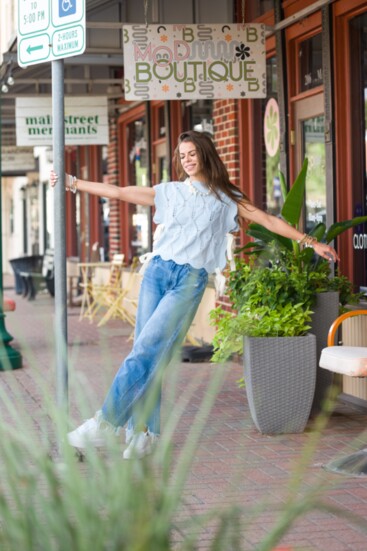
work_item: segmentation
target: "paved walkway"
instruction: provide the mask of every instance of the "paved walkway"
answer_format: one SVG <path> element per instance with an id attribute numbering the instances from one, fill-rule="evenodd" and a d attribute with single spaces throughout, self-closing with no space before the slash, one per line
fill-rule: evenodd
<path id="1" fill-rule="evenodd" d="M 289 494 L 288 484 L 296 466 L 315 435 L 311 421 L 304 434 L 293 435 L 265 436 L 258 433 L 250 418 L 244 390 L 236 385 L 242 374 L 241 365 L 217 366 L 208 363 L 192 364 L 182 363 L 177 366 L 178 384 L 176 396 L 183 394 L 187 388 L 194 384 L 195 388 L 180 423 L 180 430 L 174 435 L 174 446 L 177 451 L 182 447 L 211 380 L 219 370 L 225 370 L 225 377 L 204 432 L 186 487 L 184 499 L 187 514 L 207 511 L 217 505 L 237 503 L 244 508 L 244 523 L 241 530 L 244 551 L 255 550 L 278 519 Z M 16 403 L 23 406 L 39 431 L 47 414 L 39 376 L 51 395 L 55 392 L 53 317 L 53 299 L 43 294 L 32 303 L 16 295 L 10 287 L 12 280 L 5 278 L 5 295 L 16 299 L 17 309 L 6 316 L 6 328 L 14 336 L 13 347 L 21 350 L 24 361 L 23 369 L 0 373 L 0 385 Z M 73 426 L 87 416 L 92 415 L 102 399 L 118 366 L 131 347 L 131 328 L 116 319 L 100 329 L 86 321 L 78 322 L 78 307 L 68 310 L 68 326 L 70 361 L 70 410 Z M 322 466 L 341 452 L 349 451 L 352 441 L 362 447 L 366 416 L 346 405 L 339 404 L 328 423 L 314 453 L 306 464 L 297 493 L 299 501 L 313 489 L 319 492 L 320 502 L 360 516 L 367 526 L 367 478 L 345 477 L 325 471 Z M 347 514 L 338 517 L 334 512 L 314 510 L 297 520 L 282 541 L 284 548 L 300 551 L 367 551 L 367 533 L 347 519 Z M 163 423 L 172 413 L 175 399 L 168 391 L 164 394 Z M 201 549 L 208 549 L 212 535 L 209 528 L 202 536 Z M 80 388 L 84 389 L 85 407 L 81 414 L 76 398 Z M 330 484 L 327 490 L 322 490 L 323 484 Z"/>

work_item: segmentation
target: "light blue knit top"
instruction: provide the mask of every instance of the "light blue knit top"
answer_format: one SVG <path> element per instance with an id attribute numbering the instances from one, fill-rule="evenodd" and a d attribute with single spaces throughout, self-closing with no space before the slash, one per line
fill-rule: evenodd
<path id="1" fill-rule="evenodd" d="M 222 201 L 217 198 L 213 193 L 208 194 L 208 188 L 200 182 L 193 182 L 193 186 L 200 193 L 194 194 L 188 181 L 184 182 L 172 182 L 159 184 L 154 186 L 156 211 L 153 219 L 156 224 L 162 224 L 162 231 L 153 246 L 153 256 L 159 255 L 165 260 L 172 260 L 178 264 L 188 264 L 197 269 L 204 268 L 209 273 L 213 273 L 218 268 L 222 270 L 226 264 L 227 233 L 238 231 L 238 208 L 236 203 L 223 193 L 220 193 Z"/>

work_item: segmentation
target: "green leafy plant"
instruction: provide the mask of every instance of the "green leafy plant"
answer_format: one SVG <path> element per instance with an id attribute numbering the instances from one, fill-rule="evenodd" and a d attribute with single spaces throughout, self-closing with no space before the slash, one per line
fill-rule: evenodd
<path id="1" fill-rule="evenodd" d="M 228 287 L 228 295 L 236 312 L 229 312 L 220 307 L 213 310 L 210 315 L 212 324 L 218 328 L 213 341 L 215 352 L 213 356 L 213 361 L 225 361 L 232 353 L 242 353 L 243 335 L 258 337 L 273 337 L 300 336 L 305 335 L 310 328 L 311 310 L 313 295 L 308 284 L 308 272 L 299 272 L 297 267 L 292 263 L 293 257 L 289 251 L 282 251 L 282 261 L 269 266 L 258 259 L 254 259 L 248 264 L 242 259 L 237 259 L 235 271 L 231 272 Z"/>

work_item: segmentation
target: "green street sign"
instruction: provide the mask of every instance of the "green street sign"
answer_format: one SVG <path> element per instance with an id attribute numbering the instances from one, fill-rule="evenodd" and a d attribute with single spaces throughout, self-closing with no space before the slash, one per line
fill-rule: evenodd
<path id="1" fill-rule="evenodd" d="M 85 0 L 18 0 L 18 64 L 22 67 L 82 54 L 85 49 Z"/>

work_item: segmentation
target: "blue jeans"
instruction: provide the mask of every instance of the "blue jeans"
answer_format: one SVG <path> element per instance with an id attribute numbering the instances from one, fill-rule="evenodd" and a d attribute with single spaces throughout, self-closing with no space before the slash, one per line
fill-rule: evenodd
<path id="1" fill-rule="evenodd" d="M 170 362 L 175 352 L 182 343 L 196 313 L 208 281 L 208 274 L 205 269 L 195 269 L 188 264 L 180 265 L 171 260 L 166 261 L 157 255 L 151 259 L 143 277 L 139 298 L 133 349 L 122 364 L 116 375 L 102 407 L 102 417 L 114 426 L 122 426 L 129 420 L 129 429 L 136 429 L 136 420 L 148 390 L 155 381 L 157 385 L 157 377 L 161 380 L 163 370 Z M 150 408 L 149 419 L 141 420 L 152 434 L 160 434 L 160 405 L 161 401 L 159 379 L 154 408 Z"/>

